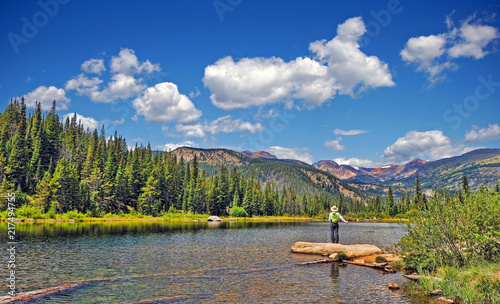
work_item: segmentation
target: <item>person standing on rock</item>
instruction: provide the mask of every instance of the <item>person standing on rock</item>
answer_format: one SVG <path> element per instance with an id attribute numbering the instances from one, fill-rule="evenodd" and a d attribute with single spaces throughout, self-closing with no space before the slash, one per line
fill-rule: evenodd
<path id="1" fill-rule="evenodd" d="M 334 206 L 330 208 L 332 212 L 329 214 L 329 218 L 331 233 L 331 239 L 332 243 L 339 243 L 339 219 L 344 222 L 348 223 L 338 212 L 338 207 Z"/>

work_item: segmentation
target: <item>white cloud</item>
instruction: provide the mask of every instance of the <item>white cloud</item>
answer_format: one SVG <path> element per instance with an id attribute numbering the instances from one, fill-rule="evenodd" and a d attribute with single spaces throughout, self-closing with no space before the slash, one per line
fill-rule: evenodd
<path id="1" fill-rule="evenodd" d="M 424 67 L 431 65 L 434 60 L 435 59 L 443 55 L 445 51 L 446 37 L 443 33 L 439 35 L 433 35 L 410 38 L 406 44 L 404 49 L 400 53 L 404 61 L 411 62 L 415 62 L 419 64 Z"/>
<path id="2" fill-rule="evenodd" d="M 266 58 L 244 58 L 235 62 L 231 56 L 220 59 L 212 65 L 206 66 L 203 80 L 204 84 L 211 92 L 210 99 L 215 106 L 228 110 L 238 108 L 245 108 L 279 102 L 288 102 L 292 99 L 301 99 L 307 107 L 312 108 L 319 106 L 324 102 L 331 99 L 338 93 L 353 95 L 366 89 L 395 85 L 389 72 L 387 64 L 382 63 L 376 56 L 368 56 L 360 51 L 358 41 L 365 31 L 365 27 L 361 17 L 348 19 L 345 23 L 339 25 L 337 31 L 338 36 L 329 41 L 324 40 L 312 42 L 310 46 L 310 51 L 315 54 L 315 59 L 304 57 L 299 57 L 288 62 L 276 57 Z"/>
<path id="3" fill-rule="evenodd" d="M 358 42 L 363 34 L 366 32 L 365 25 L 361 17 L 357 17 L 349 19 L 338 27 L 336 37 L 329 41 L 323 40 L 314 42 L 310 44 L 310 49 L 321 62 L 327 62 L 328 66 L 329 75 L 334 79 L 340 94 L 345 94 L 353 96 L 369 88 L 386 87 L 394 86 L 395 84 L 392 80 L 392 76 L 388 69 L 388 65 L 379 60 L 377 56 L 368 56 L 360 50 L 360 46 Z"/>
<path id="4" fill-rule="evenodd" d="M 158 64 L 153 64 L 148 60 L 144 62 L 140 63 L 134 51 L 130 49 L 126 48 L 120 51 L 117 57 L 113 56 L 111 62 L 111 73 L 120 73 L 128 75 L 132 75 L 136 74 L 143 73 L 149 74 L 155 71 L 162 71 Z"/>
<path id="5" fill-rule="evenodd" d="M 345 148 L 345 146 L 341 145 L 340 142 L 341 138 L 340 137 L 335 140 L 326 140 L 324 144 L 324 147 L 328 149 L 339 151 L 344 150 Z"/>
<path id="6" fill-rule="evenodd" d="M 497 124 L 491 124 L 486 128 L 480 129 L 476 131 L 477 130 L 471 130 L 466 132 L 465 137 L 465 142 L 484 142 L 496 140 L 500 139 L 500 126 Z"/>
<path id="7" fill-rule="evenodd" d="M 372 168 L 376 168 L 377 167 L 382 166 L 383 163 L 379 161 L 373 161 L 368 159 L 350 158 L 349 159 L 343 158 L 335 158 L 334 161 L 340 165 L 346 165 L 358 167 Z"/>
<path id="8" fill-rule="evenodd" d="M 132 76 L 120 73 L 112 76 L 112 81 L 108 83 L 108 88 L 104 92 L 104 94 L 108 95 L 111 100 L 120 99 L 126 99 L 137 94 L 147 87 L 139 83 L 143 79 L 137 79 Z"/>
<path id="9" fill-rule="evenodd" d="M 137 58 L 134 51 L 130 49 L 122 49 L 118 56 L 112 56 L 110 69 L 112 74 L 111 78 L 102 89 L 101 84 L 105 82 L 97 77 L 89 77 L 82 73 L 66 82 L 65 88 L 69 91 L 76 90 L 78 95 L 84 95 L 94 102 L 103 102 L 107 103 L 130 98 L 138 95 L 146 89 L 142 76 L 138 78 L 134 75 L 144 73 L 149 74 L 155 71 L 161 71 L 159 64 L 153 64 L 148 60 L 141 63 Z M 103 59 L 89 59 L 83 63 L 81 67 L 84 72 L 89 73 L 99 74 L 106 69 Z"/>
<path id="10" fill-rule="evenodd" d="M 302 161 L 309 164 L 312 164 L 313 160 L 313 156 L 308 152 L 310 150 L 307 148 L 288 148 L 277 146 L 266 148 L 265 151 L 281 159 L 293 159 Z"/>
<path id="11" fill-rule="evenodd" d="M 196 92 L 192 91 L 189 93 L 189 97 L 192 99 L 197 97 L 201 94 L 197 86 L 196 88 L 195 86 Z"/>
<path id="12" fill-rule="evenodd" d="M 100 85 L 103 81 L 96 77 L 90 78 L 86 76 L 82 73 L 75 78 L 71 79 L 65 83 L 65 88 L 67 91 L 76 90 L 78 95 L 84 95 L 89 97 L 92 101 L 96 101 L 96 97 L 97 97 L 96 93 L 98 93 Z"/>
<path id="13" fill-rule="evenodd" d="M 370 131 L 358 129 L 351 130 L 347 130 L 335 129 L 334 132 L 334 134 L 338 135 L 349 136 L 363 134 L 368 132 Z"/>
<path id="14" fill-rule="evenodd" d="M 91 117 L 86 117 L 77 113 L 75 113 L 68 113 L 63 116 L 63 121 L 64 121 L 68 118 L 71 120 L 74 116 L 76 114 L 76 124 L 80 123 L 83 125 L 84 129 L 88 128 L 91 132 L 99 127 L 99 121 Z"/>
<path id="15" fill-rule="evenodd" d="M 96 77 L 90 78 L 82 74 L 78 75 L 77 77 L 67 81 L 65 86 L 66 90 L 76 90 L 78 95 L 84 95 L 90 98 L 91 101 L 96 102 L 112 102 L 118 99 L 126 99 L 139 94 L 146 87 L 140 83 L 143 79 L 137 79 L 132 76 L 121 73 L 112 76 L 111 80 L 106 88 L 100 91 L 100 85 L 103 81 Z"/>
<path id="16" fill-rule="evenodd" d="M 305 104 L 318 105 L 333 97 L 335 90 L 333 81 L 328 79 L 326 67 L 309 58 L 298 58 L 287 63 L 280 58 L 273 57 L 269 58 L 244 58 L 235 62 L 232 57 L 228 56 L 205 68 L 204 85 L 209 88 L 212 93 L 210 99 L 215 106 L 228 110 L 238 108 L 245 108 L 279 102 L 289 98 L 304 99 Z"/>
<path id="17" fill-rule="evenodd" d="M 267 119 L 277 117 L 280 115 L 273 109 L 270 109 L 269 111 L 261 116 L 262 118 Z"/>
<path id="18" fill-rule="evenodd" d="M 165 151 L 172 151 L 180 147 L 196 147 L 196 145 L 194 142 L 190 141 L 183 141 L 185 142 L 177 143 L 167 143 L 163 145 L 156 146 L 156 148 Z"/>
<path id="19" fill-rule="evenodd" d="M 203 124 L 186 125 L 180 124 L 176 125 L 176 130 L 182 133 L 184 137 L 194 137 L 201 138 L 206 136 L 206 133 L 210 133 L 212 135 L 219 133 L 248 132 L 253 133 L 259 132 L 263 130 L 263 126 L 259 123 L 253 124 L 239 119 L 233 120 L 230 115 L 221 117 L 211 122 L 206 122 Z"/>
<path id="20" fill-rule="evenodd" d="M 111 123 L 116 126 L 116 125 L 120 125 L 124 124 L 125 120 L 123 117 L 122 119 L 113 121 Z"/>
<path id="21" fill-rule="evenodd" d="M 106 70 L 103 59 L 89 59 L 82 64 L 81 67 L 82 70 L 87 73 L 91 73 L 101 75 L 102 72 Z"/>
<path id="22" fill-rule="evenodd" d="M 192 102 L 186 95 L 179 93 L 177 85 L 169 82 L 164 82 L 156 85 L 145 90 L 142 95 L 133 100 L 134 107 L 137 111 L 137 114 L 144 116 L 148 121 L 156 123 L 167 123 L 175 120 L 185 124 L 194 123 L 203 113 L 196 108 Z"/>
<path id="23" fill-rule="evenodd" d="M 424 132 L 412 131 L 408 132 L 405 136 L 400 138 L 392 145 L 386 148 L 382 156 L 382 159 L 387 162 L 398 163 L 403 163 L 411 160 L 417 157 L 430 160 L 434 160 L 463 154 L 465 149 L 468 149 L 462 144 L 453 144 L 449 138 L 444 135 L 442 131 L 434 130 Z"/>
<path id="24" fill-rule="evenodd" d="M 479 24 L 480 20 L 473 24 L 469 23 L 473 20 L 473 17 L 469 17 L 456 32 L 456 43 L 447 51 L 452 58 L 463 57 L 473 57 L 476 59 L 481 59 L 490 52 L 484 49 L 489 43 L 496 39 L 500 38 L 498 29 L 492 26 Z"/>
<path id="25" fill-rule="evenodd" d="M 132 141 L 135 142 L 142 142 L 145 140 L 139 137 L 136 138 L 133 138 Z"/>
<path id="26" fill-rule="evenodd" d="M 404 49 L 400 52 L 402 59 L 408 63 L 413 63 L 417 65 L 417 71 L 423 71 L 428 74 L 428 78 L 431 83 L 435 83 L 442 79 L 441 73 L 447 69 L 453 69 L 457 66 L 448 61 L 440 63 L 437 59 L 445 53 L 446 41 L 446 34 L 441 34 L 437 35 L 422 36 L 414 38 L 410 38 L 406 44 Z"/>
<path id="27" fill-rule="evenodd" d="M 433 84 L 445 78 L 444 71 L 457 69 L 457 64 L 451 60 L 461 57 L 472 57 L 476 59 L 481 59 L 490 52 L 485 48 L 494 40 L 500 38 L 499 32 L 497 28 L 487 25 L 483 25 L 480 19 L 473 22 L 475 16 L 473 15 L 462 22 L 460 28 L 454 27 L 449 15 L 446 19 L 448 27 L 448 32 L 436 35 L 423 36 L 410 38 L 403 49 L 400 53 L 402 60 L 408 63 L 414 63 L 417 67 L 417 71 L 422 71 L 426 73 L 429 81 Z"/>
<path id="28" fill-rule="evenodd" d="M 40 86 L 33 91 L 25 95 L 26 104 L 31 107 L 35 107 L 35 102 L 40 102 L 42 110 L 47 111 L 51 109 L 54 99 L 56 103 L 57 110 L 67 110 L 70 103 L 70 99 L 66 97 L 66 93 L 64 89 L 53 86 L 45 87 L 47 86 Z"/>

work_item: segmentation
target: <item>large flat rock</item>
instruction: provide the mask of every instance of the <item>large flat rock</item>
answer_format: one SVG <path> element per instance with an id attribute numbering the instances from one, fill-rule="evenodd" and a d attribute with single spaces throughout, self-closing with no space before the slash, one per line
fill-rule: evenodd
<path id="1" fill-rule="evenodd" d="M 318 255 L 330 255 L 336 253 L 344 253 L 353 257 L 358 257 L 382 253 L 382 250 L 375 245 L 363 244 L 346 245 L 329 243 L 319 243 L 301 242 L 297 242 L 292 245 L 291 251 L 294 253 L 317 254 Z"/>

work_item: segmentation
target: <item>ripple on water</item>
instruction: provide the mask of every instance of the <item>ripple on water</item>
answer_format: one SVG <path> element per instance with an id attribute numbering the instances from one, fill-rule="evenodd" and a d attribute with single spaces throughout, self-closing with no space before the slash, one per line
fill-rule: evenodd
<path id="1" fill-rule="evenodd" d="M 349 265 L 342 267 L 337 264 L 321 264 L 297 267 L 296 263 L 316 259 L 314 256 L 290 253 L 290 247 L 296 241 L 329 242 L 329 223 L 223 223 L 217 228 L 210 227 L 204 223 L 156 223 L 100 224 L 20 225 L 17 230 L 20 236 L 18 255 L 18 286 L 24 291 L 59 285 L 71 281 L 102 279 L 79 289 L 45 298 L 35 303 L 129 303 L 158 298 L 157 304 L 174 302 L 199 303 L 228 302 L 233 303 L 325 303 L 427 303 L 426 299 L 415 298 L 401 291 L 391 291 L 386 287 L 389 282 L 405 283 L 400 274 L 384 275 L 380 271 Z M 395 224 L 352 223 L 348 226 L 342 225 L 340 231 L 343 244 L 370 243 L 383 248 L 392 245 L 404 234 L 401 227 Z"/>

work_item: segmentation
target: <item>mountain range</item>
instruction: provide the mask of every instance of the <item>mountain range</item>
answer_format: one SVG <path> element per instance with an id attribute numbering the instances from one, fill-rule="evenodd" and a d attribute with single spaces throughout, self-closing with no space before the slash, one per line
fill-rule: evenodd
<path id="1" fill-rule="evenodd" d="M 359 167 L 339 164 L 332 160 L 322 160 L 310 165 L 297 160 L 281 159 L 265 151 L 252 152 L 247 150 L 242 152 L 224 149 L 204 149 L 185 147 L 181 147 L 172 152 L 187 161 L 191 161 L 196 154 L 200 168 L 204 168 L 209 176 L 223 164 L 229 168 L 236 168 L 241 172 L 248 176 L 252 175 L 256 178 L 263 181 L 273 181 L 278 187 L 287 186 L 296 188 L 298 192 L 317 193 L 335 196 L 341 194 L 348 197 L 364 199 L 375 194 L 384 195 L 388 187 L 392 186 L 395 193 L 412 190 L 418 173 L 423 189 L 432 189 L 441 186 L 453 191 L 461 187 L 463 175 L 467 175 L 470 187 L 476 188 L 483 184 L 489 187 L 493 187 L 496 179 L 500 178 L 500 149 L 480 149 L 469 152 L 462 155 L 433 161 L 425 161 L 418 158 L 401 165 L 389 164 L 381 167 L 371 168 Z"/>
<path id="2" fill-rule="evenodd" d="M 420 159 L 415 159 L 403 165 L 387 165 L 376 168 L 369 168 L 357 167 L 346 165 L 340 165 L 331 160 L 320 161 L 313 164 L 313 167 L 326 171 L 347 182 L 362 185 L 398 186 L 404 188 L 410 188 L 414 183 L 417 174 L 419 175 L 423 188 L 435 188 L 438 184 L 451 190 L 455 190 L 461 187 L 463 175 L 467 176 L 469 183 L 471 187 L 478 187 L 483 184 L 491 188 L 495 183 L 496 179 L 500 178 L 500 149 L 478 149 L 462 155 L 428 162 Z"/>

